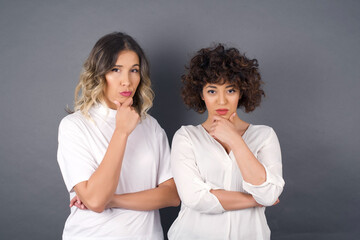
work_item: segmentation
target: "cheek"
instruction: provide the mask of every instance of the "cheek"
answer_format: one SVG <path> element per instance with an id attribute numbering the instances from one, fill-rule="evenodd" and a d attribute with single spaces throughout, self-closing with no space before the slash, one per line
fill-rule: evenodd
<path id="1" fill-rule="evenodd" d="M 141 79 L 140 77 L 136 77 L 138 78 L 134 79 L 133 84 L 135 87 L 136 88 L 139 86 Z"/>
<path id="2" fill-rule="evenodd" d="M 105 96 L 109 98 L 111 97 L 112 94 L 113 96 L 114 88 L 115 90 L 114 84 L 111 80 L 107 78 L 106 81 L 104 91 Z"/>
<path id="3" fill-rule="evenodd" d="M 203 99 L 205 103 L 207 109 L 212 109 L 213 105 L 214 105 L 214 101 L 216 101 L 216 98 L 215 100 L 210 97 L 204 97 Z"/>
<path id="4" fill-rule="evenodd" d="M 231 100 L 232 106 L 233 107 L 236 109 L 240 98 L 239 97 L 238 95 L 237 97 L 235 97 Z"/>

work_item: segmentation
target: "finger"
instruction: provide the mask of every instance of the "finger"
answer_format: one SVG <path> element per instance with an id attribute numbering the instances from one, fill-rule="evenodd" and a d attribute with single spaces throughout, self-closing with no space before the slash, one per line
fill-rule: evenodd
<path id="1" fill-rule="evenodd" d="M 77 196 L 76 196 L 70 200 L 69 208 L 70 207 L 72 207 L 77 200 Z"/>
<path id="2" fill-rule="evenodd" d="M 118 101 L 114 100 L 116 101 L 113 101 L 117 108 L 118 110 L 121 106 L 121 105 Z"/>
<path id="3" fill-rule="evenodd" d="M 215 121 L 212 122 L 210 126 L 210 128 L 213 127 L 217 126 L 220 122 L 215 120 Z"/>
<path id="4" fill-rule="evenodd" d="M 127 99 L 126 100 L 122 105 L 122 106 L 126 107 L 130 107 L 133 103 L 133 99 L 130 97 Z"/>
<path id="5" fill-rule="evenodd" d="M 79 203 L 76 202 L 74 205 L 75 207 L 80 208 L 81 208 Z"/>
<path id="6" fill-rule="evenodd" d="M 223 120 L 223 117 L 222 117 L 215 115 L 213 117 L 213 121 L 219 121 Z"/>
<path id="7" fill-rule="evenodd" d="M 230 117 L 229 119 L 231 123 L 232 122 L 233 123 L 237 114 L 235 111 Z"/>

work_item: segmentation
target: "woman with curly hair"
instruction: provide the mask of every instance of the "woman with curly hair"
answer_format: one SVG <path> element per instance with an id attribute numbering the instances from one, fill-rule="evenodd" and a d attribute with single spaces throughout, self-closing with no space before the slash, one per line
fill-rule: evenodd
<path id="1" fill-rule="evenodd" d="M 65 117 L 61 122 L 59 128 L 58 162 L 71 200 L 71 212 L 65 224 L 63 235 L 64 240 L 85 239 L 133 239 L 144 240 L 163 239 L 163 233 L 158 209 L 169 206 L 175 206 L 179 204 L 179 199 L 170 169 L 170 151 L 166 134 L 154 118 L 147 114 L 148 109 L 152 106 L 153 94 L 150 86 L 149 69 L 148 62 L 142 49 L 132 37 L 123 33 L 116 32 L 104 36 L 97 41 L 84 65 L 80 80 L 75 91 L 75 112 Z"/>
<path id="2" fill-rule="evenodd" d="M 270 239 L 270 232 L 265 215 L 265 207 L 278 203 L 278 198 L 283 189 L 282 167 L 280 147 L 277 137 L 273 129 L 267 126 L 250 124 L 242 120 L 237 114 L 237 108 L 242 108 L 247 112 L 251 112 L 259 105 L 264 92 L 261 88 L 261 77 L 258 70 L 258 64 L 256 59 L 251 60 L 234 48 L 226 48 L 220 44 L 215 47 L 202 49 L 191 59 L 187 74 L 182 76 L 183 87 L 182 96 L 186 105 L 200 113 L 207 111 L 208 116 L 205 122 L 196 126 L 183 126 L 175 133 L 172 144 L 171 166 L 175 182 L 182 202 L 181 209 L 177 218 L 167 234 L 170 240 L 189 239 L 222 239 L 245 240 L 254 239 L 261 240 Z"/>

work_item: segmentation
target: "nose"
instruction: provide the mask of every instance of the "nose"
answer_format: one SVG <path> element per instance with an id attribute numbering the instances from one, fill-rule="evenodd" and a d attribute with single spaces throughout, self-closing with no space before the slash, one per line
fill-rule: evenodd
<path id="1" fill-rule="evenodd" d="M 124 86 L 129 86 L 130 84 L 130 79 L 128 74 L 124 74 L 121 79 L 120 82 L 121 85 Z"/>
<path id="2" fill-rule="evenodd" d="M 216 100 L 218 100 L 218 104 L 220 105 L 224 105 L 228 102 L 227 101 L 225 94 L 221 93 L 218 95 L 218 99 Z"/>

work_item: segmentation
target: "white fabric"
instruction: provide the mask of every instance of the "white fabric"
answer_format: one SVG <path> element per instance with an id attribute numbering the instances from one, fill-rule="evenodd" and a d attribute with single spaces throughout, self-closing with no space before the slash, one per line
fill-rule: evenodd
<path id="1" fill-rule="evenodd" d="M 227 239 L 238 240 L 261 240 L 270 239 L 270 232 L 265 215 L 265 207 L 258 207 L 232 211 L 225 211 L 216 197 L 208 190 L 213 189 L 220 189 L 243 192 L 252 194 L 256 201 L 264 206 L 270 206 L 275 202 L 283 190 L 284 182 L 282 175 L 282 168 L 280 146 L 276 135 L 272 128 L 261 125 L 250 125 L 242 137 L 257 159 L 262 163 L 266 170 L 267 179 L 264 183 L 258 186 L 251 185 L 243 180 L 235 158 L 231 151 L 229 155 L 225 150 L 202 126 L 197 126 L 183 126 L 175 133 L 172 144 L 171 159 L 171 167 L 175 182 L 182 202 L 179 214 L 169 231 L 168 236 L 170 240 L 189 240 L 202 239 L 207 240 L 216 239 L 223 240 Z"/>
<path id="2" fill-rule="evenodd" d="M 61 122 L 59 128 L 58 162 L 67 188 L 70 193 L 70 199 L 75 196 L 73 188 L 77 183 L 88 180 L 102 161 L 115 128 L 115 119 L 116 111 L 99 104 L 90 109 L 91 119 L 87 119 L 78 111 L 65 117 Z M 166 134 L 153 117 L 148 116 L 139 123 L 128 138 L 118 186 L 115 193 L 119 194 L 136 192 L 153 188 L 172 177 L 170 167 L 170 150 Z M 150 211 L 136 211 L 117 208 L 108 209 L 99 214 L 89 210 L 81 210 L 72 206 L 71 212 L 65 224 L 63 235 L 64 240 L 78 240 L 100 239 L 113 240 L 128 239 L 145 240 L 164 239 L 158 210 Z"/>

